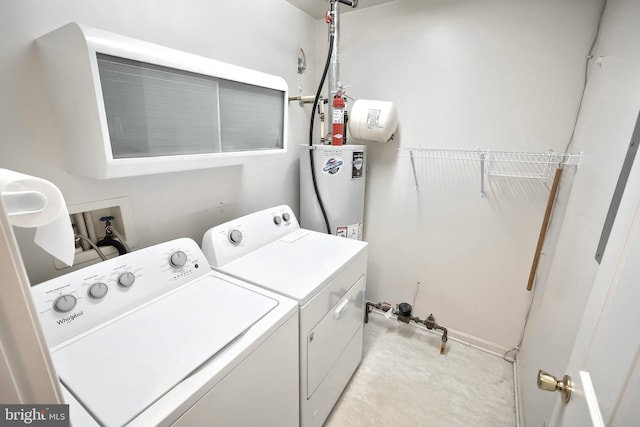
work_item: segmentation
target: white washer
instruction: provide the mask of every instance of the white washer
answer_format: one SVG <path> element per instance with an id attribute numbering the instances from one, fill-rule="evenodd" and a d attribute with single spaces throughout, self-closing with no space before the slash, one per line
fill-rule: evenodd
<path id="1" fill-rule="evenodd" d="M 295 301 L 212 270 L 195 241 L 184 238 L 146 248 L 90 266 L 32 287 L 32 295 L 70 413 L 71 422 L 77 426 L 147 426 L 254 425 L 278 427 L 297 425 L 299 417 L 297 305 Z M 272 392 L 276 383 L 278 393 Z"/>
<path id="2" fill-rule="evenodd" d="M 364 299 L 366 281 L 367 243 L 299 228 L 295 215 L 288 206 L 278 206 L 248 215 L 212 228 L 203 237 L 203 251 L 213 268 L 217 270 L 297 300 L 300 308 L 300 392 L 301 426 L 315 427 L 323 424 L 362 358 Z"/>

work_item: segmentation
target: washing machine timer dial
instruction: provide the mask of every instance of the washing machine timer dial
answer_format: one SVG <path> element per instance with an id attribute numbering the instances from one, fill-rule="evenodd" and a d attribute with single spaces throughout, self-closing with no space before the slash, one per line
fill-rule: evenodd
<path id="1" fill-rule="evenodd" d="M 71 311 L 75 306 L 77 302 L 76 297 L 70 294 L 63 294 L 55 299 L 53 305 L 54 310 L 58 311 L 63 313 Z"/>
<path id="2" fill-rule="evenodd" d="M 274 216 L 273 219 L 274 224 L 276 225 L 280 225 L 282 222 L 282 218 L 279 216 Z"/>
<path id="3" fill-rule="evenodd" d="M 228 234 L 228 239 L 232 244 L 236 245 L 240 244 L 243 238 L 243 235 L 241 231 L 236 229 L 232 229 Z"/>
<path id="4" fill-rule="evenodd" d="M 169 260 L 170 265 L 174 268 L 179 268 L 183 267 L 186 263 L 188 258 L 185 252 L 184 252 L 180 250 L 174 252 L 170 255 Z"/>
<path id="5" fill-rule="evenodd" d="M 290 214 L 286 212 L 282 214 L 282 217 L 285 222 L 289 222 L 290 220 Z"/>

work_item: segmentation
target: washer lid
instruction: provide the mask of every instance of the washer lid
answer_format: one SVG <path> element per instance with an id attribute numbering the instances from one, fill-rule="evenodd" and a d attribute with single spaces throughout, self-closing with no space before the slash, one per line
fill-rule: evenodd
<path id="1" fill-rule="evenodd" d="M 305 229 L 299 229 L 282 237 L 278 240 L 262 247 L 246 255 L 215 269 L 297 300 L 300 305 L 304 305 L 330 280 L 334 277 L 353 259 L 367 249 L 367 243 L 360 241 L 338 237 Z"/>
<path id="2" fill-rule="evenodd" d="M 68 344 L 63 344 L 52 352 L 54 364 L 62 382 L 90 413 L 104 426 L 122 426 L 131 420 L 279 304 L 275 300 L 215 277 L 207 275 L 143 306 Z"/>

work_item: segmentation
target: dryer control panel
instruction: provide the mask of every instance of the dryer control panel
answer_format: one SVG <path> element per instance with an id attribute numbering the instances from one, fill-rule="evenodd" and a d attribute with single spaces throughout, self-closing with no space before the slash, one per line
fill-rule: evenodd
<path id="1" fill-rule="evenodd" d="M 198 245 L 191 239 L 183 238 L 142 249 L 98 263 L 36 285 L 31 288 L 32 299 L 37 310 L 48 346 L 52 348 L 61 343 L 94 328 L 114 320 L 128 312 L 168 293 L 208 273 L 211 269 Z"/>
<path id="2" fill-rule="evenodd" d="M 220 267 L 255 250 L 264 246 L 300 229 L 297 218 L 289 206 L 282 205 L 249 214 L 214 227 L 208 230 L 203 237 L 202 248 L 205 256 L 212 266 Z"/>

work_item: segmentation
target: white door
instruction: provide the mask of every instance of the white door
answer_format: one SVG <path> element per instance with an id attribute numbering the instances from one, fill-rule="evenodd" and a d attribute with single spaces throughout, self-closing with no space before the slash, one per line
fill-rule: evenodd
<path id="1" fill-rule="evenodd" d="M 0 382 L 0 403 L 7 404 L 30 403 L 53 404 L 62 402 L 58 381 L 52 366 L 48 350 L 34 310 L 29 291 L 29 282 L 12 229 L 1 199 L 0 202 Z"/>
<path id="2" fill-rule="evenodd" d="M 594 284 L 566 371 L 552 373 L 561 378 L 566 374 L 572 376 L 573 384 L 570 400 L 567 404 L 558 395 L 549 426 L 564 427 L 601 425 L 612 426 L 640 426 L 640 201 L 640 162 L 636 162 L 631 171 L 618 213 L 610 236 L 608 245 Z M 588 392 L 581 378 L 580 371 L 589 373 L 604 424 L 597 424 L 597 414 L 591 415 L 586 396 Z M 590 406 L 594 409 L 593 400 Z"/>

